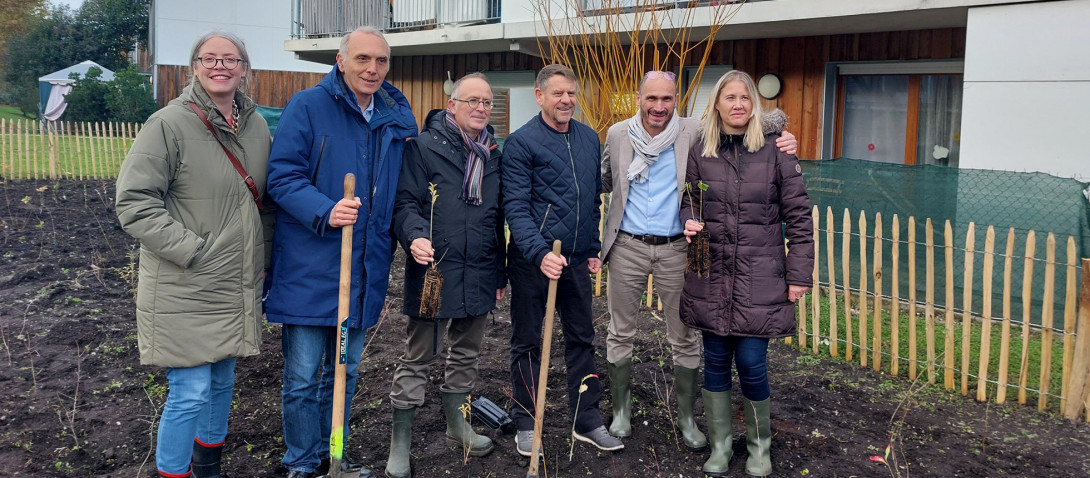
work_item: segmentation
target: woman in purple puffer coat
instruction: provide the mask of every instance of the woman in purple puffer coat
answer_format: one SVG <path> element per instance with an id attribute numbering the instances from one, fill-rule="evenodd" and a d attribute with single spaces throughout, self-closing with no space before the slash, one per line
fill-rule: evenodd
<path id="1" fill-rule="evenodd" d="M 710 235 L 709 273 L 702 275 L 687 270 L 680 308 L 681 321 L 703 333 L 705 369 L 704 406 L 708 424 L 711 455 L 702 468 L 708 476 L 726 476 L 732 452 L 731 405 L 731 361 L 736 364 L 744 406 L 748 455 L 746 473 L 762 477 L 771 474 L 769 407 L 770 392 L 766 364 L 768 339 L 795 335 L 796 327 L 794 302 L 810 290 L 814 263 L 813 228 L 810 203 L 797 157 L 780 152 L 775 146 L 775 128 L 761 124 L 762 106 L 752 78 L 742 71 L 729 71 L 716 83 L 713 106 L 705 116 L 701 140 L 689 150 L 686 179 L 693 192 L 683 197 L 680 213 L 688 237 L 706 228 Z M 785 234 L 790 250 L 784 253 Z"/>

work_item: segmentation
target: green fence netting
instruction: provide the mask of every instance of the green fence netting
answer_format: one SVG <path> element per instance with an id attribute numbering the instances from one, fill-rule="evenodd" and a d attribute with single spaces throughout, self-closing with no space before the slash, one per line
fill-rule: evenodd
<path id="1" fill-rule="evenodd" d="M 988 225 L 995 227 L 995 256 L 992 317 L 1002 315 L 1003 273 L 1008 232 L 1011 227 L 1015 232 L 1011 289 L 1012 319 L 1019 322 L 1022 317 L 1022 289 L 1026 236 L 1031 229 L 1036 234 L 1031 315 L 1033 323 L 1040 323 L 1046 260 L 1047 234 L 1053 233 L 1056 239 L 1055 272 L 1054 327 L 1062 328 L 1068 269 L 1067 244 L 1069 236 L 1074 238 L 1077 259 L 1090 256 L 1090 185 L 1072 179 L 1060 178 L 1046 174 L 952 168 L 934 165 L 900 165 L 845 158 L 802 162 L 805 181 L 813 203 L 820 208 L 820 282 L 828 284 L 828 267 L 825 250 L 826 208 L 833 209 L 835 277 L 838 287 L 842 287 L 842 225 L 845 208 L 851 213 L 851 288 L 859 287 L 859 214 L 864 211 L 867 217 L 867 259 L 869 268 L 873 267 L 875 213 L 882 213 L 885 275 L 889 276 L 892 216 L 898 214 L 900 234 L 900 297 L 908 298 L 908 217 L 916 218 L 916 270 L 917 300 L 923 302 L 925 295 L 925 222 L 930 217 L 934 227 L 935 259 L 935 304 L 945 307 L 945 275 L 944 226 L 947 219 L 951 222 L 954 240 L 954 309 L 963 309 L 963 287 L 967 229 L 971 221 L 975 226 L 972 311 L 981 314 L 985 239 Z M 882 293 L 889 295 L 891 287 L 887 278 Z M 874 291 L 872 277 L 868 289 Z"/>
<path id="2" fill-rule="evenodd" d="M 270 131 L 270 135 L 274 135 L 280 118 L 284 108 L 267 107 L 258 105 L 256 109 L 257 113 L 264 117 L 268 125 Z"/>

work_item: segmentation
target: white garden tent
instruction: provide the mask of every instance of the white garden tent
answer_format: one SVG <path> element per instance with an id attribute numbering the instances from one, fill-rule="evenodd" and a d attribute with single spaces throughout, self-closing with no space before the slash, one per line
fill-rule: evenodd
<path id="1" fill-rule="evenodd" d="M 82 79 L 91 67 L 96 67 L 102 70 L 101 81 L 111 81 L 114 76 L 113 72 L 92 61 L 88 60 L 72 66 L 49 74 L 39 78 L 40 101 L 39 110 L 44 120 L 55 121 L 64 113 L 67 104 L 64 98 L 71 90 L 75 80 L 70 77 L 72 73 L 77 73 Z"/>

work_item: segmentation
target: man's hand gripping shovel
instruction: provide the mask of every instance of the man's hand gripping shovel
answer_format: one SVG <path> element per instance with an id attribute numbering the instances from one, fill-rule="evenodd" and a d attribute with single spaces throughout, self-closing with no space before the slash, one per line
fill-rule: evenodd
<path id="1" fill-rule="evenodd" d="M 549 284 L 542 336 L 542 341 L 539 372 L 535 405 L 535 416 L 533 437 L 531 451 L 531 459 L 526 478 L 538 478 L 540 454 L 542 443 L 543 420 L 545 409 L 545 400 L 554 323 L 555 304 L 557 285 L 557 279 L 550 279 Z M 554 240 L 552 252 L 559 257 L 561 253 L 561 241 Z"/>
<path id="2" fill-rule="evenodd" d="M 342 235 L 339 286 L 337 335 L 337 347 L 330 442 L 330 457 L 329 478 L 346 478 L 356 475 L 342 472 L 341 465 L 344 449 L 344 428 L 347 350 L 348 324 L 351 282 L 351 269 L 353 225 L 349 224 L 341 227 Z M 344 199 L 354 199 L 355 179 L 353 174 L 345 174 L 344 185 Z"/>

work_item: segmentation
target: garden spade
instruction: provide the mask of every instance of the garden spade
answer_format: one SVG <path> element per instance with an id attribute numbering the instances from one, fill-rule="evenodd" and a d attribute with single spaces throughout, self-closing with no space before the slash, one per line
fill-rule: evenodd
<path id="1" fill-rule="evenodd" d="M 346 477 L 341 468 L 344 445 L 344 425 L 347 352 L 348 320 L 350 306 L 351 268 L 353 225 L 342 226 L 338 308 L 337 347 L 330 442 L 330 460 L 329 474 L 330 478 Z M 349 172 L 344 179 L 344 199 L 354 199 L 355 176 Z"/>
<path id="2" fill-rule="evenodd" d="M 538 382 L 535 404 L 535 416 L 533 436 L 531 451 L 531 459 L 526 478 L 538 478 L 538 473 L 540 455 L 537 451 L 541 449 L 542 438 L 543 418 L 545 410 L 545 399 L 551 349 L 554 321 L 555 304 L 557 285 L 557 279 L 550 279 L 549 283 L 545 314 L 542 335 L 542 341 Z M 561 251 L 561 241 L 554 240 L 552 253 L 560 257 Z"/>

